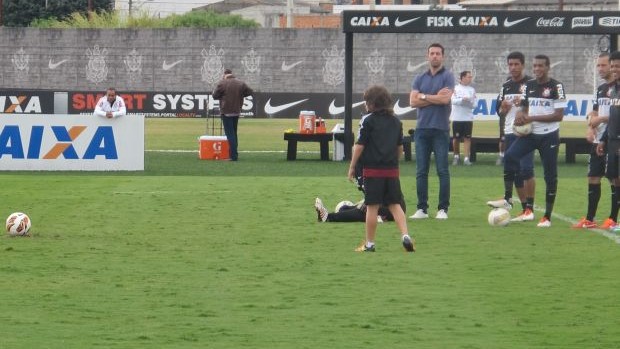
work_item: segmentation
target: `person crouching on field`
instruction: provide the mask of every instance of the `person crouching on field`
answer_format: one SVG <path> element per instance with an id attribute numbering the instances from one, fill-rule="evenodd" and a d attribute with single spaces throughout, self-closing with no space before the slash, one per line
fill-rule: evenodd
<path id="1" fill-rule="evenodd" d="M 402 243 L 406 251 L 415 253 L 415 240 L 410 237 L 408 233 L 406 218 L 400 204 L 402 195 L 399 177 L 399 159 L 403 151 L 403 132 L 401 120 L 396 118 L 392 109 L 393 102 L 388 90 L 382 86 L 373 85 L 364 92 L 364 100 L 369 114 L 363 117 L 357 141 L 354 147 L 348 174 L 348 180 L 353 181 L 356 173 L 355 169 L 358 161 L 362 161 L 365 193 L 365 202 L 367 206 L 365 223 L 366 237 L 365 242 L 354 251 L 361 252 L 374 252 L 378 213 L 379 207 L 383 204 L 387 205 L 402 235 Z"/>

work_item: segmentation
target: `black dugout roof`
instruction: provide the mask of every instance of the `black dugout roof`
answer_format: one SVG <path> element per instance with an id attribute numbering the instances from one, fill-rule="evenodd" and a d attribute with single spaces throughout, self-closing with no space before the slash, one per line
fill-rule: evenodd
<path id="1" fill-rule="evenodd" d="M 617 50 L 617 38 L 620 33 L 620 12 L 616 11 L 516 11 L 478 10 L 474 11 L 464 10 L 431 10 L 427 11 L 342 11 L 342 25 L 345 38 L 345 159 L 350 159 L 353 142 L 352 125 L 352 81 L 353 59 L 353 33 L 452 33 L 456 34 L 471 33 L 504 34 L 600 34 L 608 38 L 609 46 L 601 49 Z"/>
<path id="2" fill-rule="evenodd" d="M 620 12 L 564 11 L 490 11 L 343 11 L 343 32 L 348 33 L 471 33 L 512 34 L 620 34 Z"/>

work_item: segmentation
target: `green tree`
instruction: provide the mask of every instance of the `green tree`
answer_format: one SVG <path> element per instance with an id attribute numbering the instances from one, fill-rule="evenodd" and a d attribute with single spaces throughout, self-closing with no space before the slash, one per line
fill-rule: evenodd
<path id="1" fill-rule="evenodd" d="M 27 26 L 33 21 L 37 19 L 45 19 L 54 18 L 63 19 L 76 12 L 86 15 L 88 10 L 88 0 L 47 0 L 47 8 L 46 5 L 46 0 L 3 0 L 4 7 L 3 16 L 4 25 L 14 27 Z M 113 9 L 114 0 L 93 0 L 93 6 L 95 11 L 109 11 Z"/>
<path id="2" fill-rule="evenodd" d="M 160 18 L 152 15 L 147 12 L 141 12 L 130 17 L 124 16 L 120 16 L 118 12 L 110 11 L 107 12 L 101 11 L 92 14 L 90 18 L 78 12 L 72 14 L 61 21 L 55 18 L 47 19 L 38 19 L 29 24 L 33 27 L 42 28 L 54 28 L 58 29 L 63 28 L 179 28 L 183 27 L 204 28 L 218 28 L 222 27 L 243 28 L 256 28 L 260 25 L 252 20 L 248 20 L 236 15 L 219 14 L 207 11 L 191 11 L 187 13 L 179 15 L 171 15 L 164 18 Z"/>

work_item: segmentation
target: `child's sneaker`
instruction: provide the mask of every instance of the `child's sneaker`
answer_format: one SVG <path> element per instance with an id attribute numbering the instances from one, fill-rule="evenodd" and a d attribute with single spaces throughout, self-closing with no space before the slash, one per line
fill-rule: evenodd
<path id="1" fill-rule="evenodd" d="M 408 235 L 404 235 L 406 236 L 403 236 L 402 241 L 403 246 L 407 252 L 415 252 L 415 239 L 410 238 Z"/>
<path id="2" fill-rule="evenodd" d="M 375 252 L 375 246 L 374 244 L 369 247 L 367 246 L 365 240 L 360 246 L 355 249 L 355 252 Z"/>

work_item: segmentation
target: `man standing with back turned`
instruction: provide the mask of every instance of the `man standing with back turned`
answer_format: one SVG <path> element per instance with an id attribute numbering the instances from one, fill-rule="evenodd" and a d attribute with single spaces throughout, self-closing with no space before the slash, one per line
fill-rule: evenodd
<path id="1" fill-rule="evenodd" d="M 448 159 L 450 137 L 449 132 L 449 118 L 451 111 L 451 98 L 455 85 L 454 75 L 443 66 L 444 56 L 444 47 L 438 43 L 432 43 L 427 50 L 427 59 L 429 63 L 429 70 L 418 76 L 414 79 L 410 96 L 410 106 L 418 109 L 417 114 L 417 123 L 414 137 L 416 153 L 416 178 L 418 203 L 416 212 L 409 218 L 416 219 L 428 218 L 428 178 L 431 152 L 434 152 L 437 171 L 439 178 L 439 197 L 438 210 L 435 219 L 448 219 L 447 213 L 450 203 L 450 179 Z"/>
<path id="2" fill-rule="evenodd" d="M 225 69 L 223 78 L 218 84 L 213 94 L 214 99 L 220 100 L 220 106 L 221 118 L 224 129 L 229 145 L 229 155 L 231 161 L 238 161 L 238 143 L 237 130 L 238 122 L 244 100 L 244 97 L 250 96 L 254 91 L 246 85 L 246 83 L 235 77 L 230 69 Z"/>

